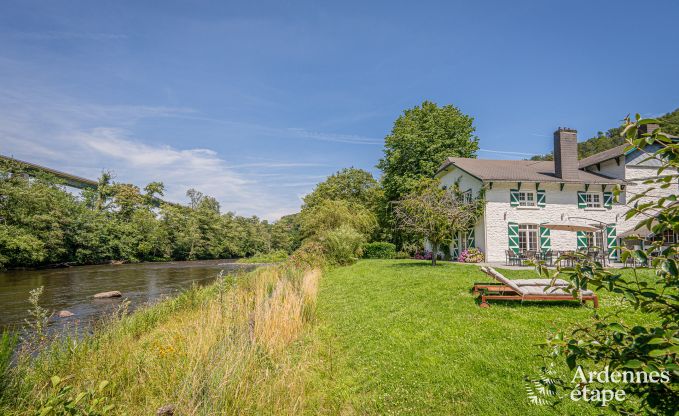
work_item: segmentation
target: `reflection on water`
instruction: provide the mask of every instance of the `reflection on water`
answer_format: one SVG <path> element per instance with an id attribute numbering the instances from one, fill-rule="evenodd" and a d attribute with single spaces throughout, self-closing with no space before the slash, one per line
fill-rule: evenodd
<path id="1" fill-rule="evenodd" d="M 51 312 L 66 310 L 73 312 L 74 316 L 70 318 L 52 318 L 51 325 L 57 327 L 69 322 L 87 322 L 114 309 L 125 299 L 129 300 L 131 309 L 156 300 L 160 297 L 173 294 L 194 284 L 207 284 L 216 278 L 221 270 L 230 273 L 251 270 L 256 266 L 236 264 L 231 260 L 212 260 L 208 261 L 172 262 L 116 265 L 81 266 L 68 268 L 30 271 L 12 271 L 0 273 L 0 328 L 21 326 L 27 315 L 29 291 L 43 285 L 44 289 L 40 304 Z M 93 294 L 114 290 L 122 292 L 123 298 L 105 299 L 93 299 Z"/>

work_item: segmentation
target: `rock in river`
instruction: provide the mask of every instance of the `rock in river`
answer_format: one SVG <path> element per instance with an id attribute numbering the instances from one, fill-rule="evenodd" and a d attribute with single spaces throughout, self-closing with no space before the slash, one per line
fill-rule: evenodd
<path id="1" fill-rule="evenodd" d="M 122 296 L 121 292 L 117 291 L 107 291 L 109 292 L 104 292 L 95 294 L 93 298 L 100 299 L 107 298 L 120 297 Z"/>
<path id="2" fill-rule="evenodd" d="M 62 310 L 57 313 L 57 316 L 60 318 L 66 318 L 74 316 L 74 313 L 71 312 L 67 310 Z"/>

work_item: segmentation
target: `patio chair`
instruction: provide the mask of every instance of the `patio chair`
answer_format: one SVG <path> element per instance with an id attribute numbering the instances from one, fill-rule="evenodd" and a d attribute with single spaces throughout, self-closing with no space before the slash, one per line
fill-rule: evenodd
<path id="1" fill-rule="evenodd" d="M 520 257 L 512 250 L 506 250 L 506 264 L 509 265 L 520 265 L 520 261 L 521 261 Z"/>
<path id="2" fill-rule="evenodd" d="M 598 296 L 589 290 L 581 290 L 578 297 L 574 298 L 572 294 L 567 291 L 568 282 L 560 279 L 524 279 L 510 280 L 494 269 L 490 267 L 481 267 L 482 271 L 497 281 L 497 283 L 475 283 L 473 289 L 474 295 L 481 294 L 481 302 L 479 306 L 483 308 L 489 308 L 488 300 L 505 300 L 510 301 L 515 300 L 522 301 L 578 301 L 584 304 L 588 300 L 592 300 L 594 308 L 598 308 Z"/>
<path id="3" fill-rule="evenodd" d="M 542 253 L 541 258 L 547 265 L 552 266 L 553 264 L 553 262 L 554 254 L 552 250 L 547 250 Z"/>
<path id="4" fill-rule="evenodd" d="M 574 265 L 576 257 L 576 252 L 571 250 L 565 250 L 567 251 L 562 251 L 558 252 L 557 260 L 562 267 L 571 267 Z"/>

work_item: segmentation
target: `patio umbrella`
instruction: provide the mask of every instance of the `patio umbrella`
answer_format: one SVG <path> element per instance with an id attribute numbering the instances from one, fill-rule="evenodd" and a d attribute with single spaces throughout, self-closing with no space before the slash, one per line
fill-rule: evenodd
<path id="1" fill-rule="evenodd" d="M 543 227 L 552 230 L 558 230 L 575 232 L 579 231 L 592 232 L 597 231 L 601 231 L 601 228 L 585 224 L 581 224 L 566 222 L 562 223 L 549 223 L 539 224 Z"/>

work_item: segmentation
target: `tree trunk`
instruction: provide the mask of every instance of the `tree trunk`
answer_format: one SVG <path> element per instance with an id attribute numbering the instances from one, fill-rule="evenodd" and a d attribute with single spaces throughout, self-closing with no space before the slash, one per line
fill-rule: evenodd
<path id="1" fill-rule="evenodd" d="M 432 243 L 432 266 L 436 266 L 436 262 L 439 244 L 437 243 Z"/>

